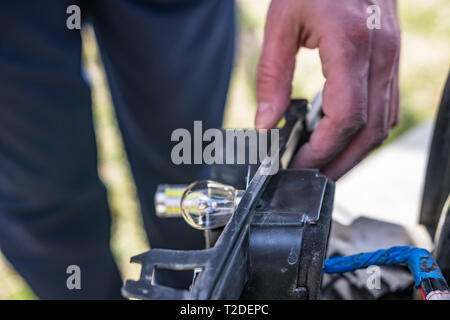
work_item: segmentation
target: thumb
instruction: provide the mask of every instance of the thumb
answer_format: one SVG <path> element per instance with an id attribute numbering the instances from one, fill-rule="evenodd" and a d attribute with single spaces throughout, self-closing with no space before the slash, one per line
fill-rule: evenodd
<path id="1" fill-rule="evenodd" d="M 258 66 L 256 85 L 258 105 L 255 121 L 255 127 L 258 129 L 268 129 L 273 128 L 284 113 L 289 104 L 291 92 L 291 84 L 295 67 L 295 58 L 298 50 L 299 28 L 299 24 L 293 11 L 284 1 L 273 0 L 269 10 L 265 28 L 263 48 Z"/>

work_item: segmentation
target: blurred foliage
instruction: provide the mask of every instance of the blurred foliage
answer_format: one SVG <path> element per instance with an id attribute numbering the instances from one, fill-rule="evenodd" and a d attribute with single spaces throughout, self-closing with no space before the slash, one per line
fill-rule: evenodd
<path id="1" fill-rule="evenodd" d="M 404 132 L 433 115 L 439 102 L 442 89 L 449 70 L 450 62 L 450 4 L 448 0 L 399 0 L 399 11 L 402 28 L 402 50 L 400 70 L 401 110 L 401 122 L 388 139 L 388 143 Z M 96 125 L 96 132 L 99 149 L 99 172 L 109 191 L 109 199 L 113 220 L 112 250 L 117 260 L 123 276 L 127 278 L 136 278 L 139 270 L 129 263 L 129 257 L 149 249 L 142 226 L 136 194 L 112 107 L 107 85 L 99 57 L 93 33 L 89 28 L 83 31 L 85 67 L 92 82 L 93 109 Z M 256 109 L 255 89 L 254 79 L 263 36 L 263 27 L 269 0 L 239 0 L 238 18 L 239 32 L 236 58 L 224 121 L 224 127 L 251 127 Z M 293 85 L 293 96 L 311 99 L 323 86 L 324 81 L 321 71 L 317 50 L 301 49 L 298 59 Z M 21 278 L 13 270 L 6 260 L 0 254 L 0 299 L 33 299 L 34 295 Z"/>

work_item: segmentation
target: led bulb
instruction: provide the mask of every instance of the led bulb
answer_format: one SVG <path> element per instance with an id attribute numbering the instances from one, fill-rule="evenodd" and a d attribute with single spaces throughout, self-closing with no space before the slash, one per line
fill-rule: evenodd
<path id="1" fill-rule="evenodd" d="M 182 196 L 188 185 L 176 185 L 162 184 L 158 185 L 154 200 L 155 206 L 156 215 L 161 218 L 166 218 L 181 217 L 182 215 L 180 205 L 180 201 Z"/>
<path id="2" fill-rule="evenodd" d="M 187 187 L 182 196 L 180 204 L 182 214 L 186 222 L 193 227 L 201 230 L 217 228 L 226 225 L 231 216 L 234 212 L 244 192 L 233 187 L 209 180 L 204 180 L 193 183 Z"/>

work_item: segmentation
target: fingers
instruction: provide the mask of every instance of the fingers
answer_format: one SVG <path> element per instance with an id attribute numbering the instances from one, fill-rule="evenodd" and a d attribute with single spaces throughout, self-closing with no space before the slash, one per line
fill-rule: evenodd
<path id="1" fill-rule="evenodd" d="M 391 128 L 395 127 L 398 123 L 399 119 L 399 99 L 400 95 L 399 90 L 399 59 L 397 58 L 396 64 L 394 68 L 394 74 L 392 84 L 392 91 L 391 95 L 392 95 L 390 110 L 390 124 Z"/>
<path id="2" fill-rule="evenodd" d="M 396 72 L 399 48 L 399 37 L 393 28 L 389 27 L 388 22 L 385 22 L 385 29 L 374 31 L 372 55 L 370 61 L 369 89 L 368 104 L 367 124 L 358 134 L 342 153 L 337 156 L 333 161 L 322 169 L 322 172 L 334 180 L 338 179 L 363 159 L 372 150 L 379 146 L 387 137 L 394 118 L 398 103 L 395 99 L 398 99 L 398 85 L 396 82 L 398 78 Z"/>
<path id="3" fill-rule="evenodd" d="M 338 179 L 360 161 L 386 138 L 391 127 L 396 123 L 398 116 L 398 78 L 399 28 L 396 12 L 396 0 L 371 0 L 381 6 L 382 29 L 369 30 L 366 21 L 367 2 L 349 1 L 344 4 L 327 1 L 273 0 L 267 19 L 263 49 L 258 68 L 257 81 L 258 109 L 255 124 L 257 128 L 273 128 L 288 106 L 291 92 L 291 83 L 295 66 L 295 57 L 300 45 L 310 48 L 318 48 L 326 81 L 323 92 L 323 108 L 324 116 L 308 142 L 299 151 L 294 160 L 293 166 L 307 168 L 319 168 L 333 179 Z"/>
<path id="4" fill-rule="evenodd" d="M 389 106 L 390 102 L 388 100 L 390 89 L 389 90 L 390 82 L 371 81 L 369 92 L 369 99 L 368 120 L 367 124 L 345 149 L 342 153 L 341 153 L 330 163 L 320 170 L 331 179 L 336 181 L 368 155 L 371 151 L 379 146 L 386 139 L 388 132 L 387 124 L 389 117 Z"/>
<path id="5" fill-rule="evenodd" d="M 339 36 L 338 32 L 320 39 L 319 52 L 322 61 L 323 71 L 326 80 L 323 92 L 323 107 L 324 117 L 312 135 L 309 142 L 300 149 L 294 161 L 294 166 L 306 168 L 322 168 L 342 151 L 365 124 L 367 120 L 367 104 L 370 46 L 371 40 L 369 34 L 364 27 L 360 32 L 353 31 L 351 38 L 346 35 Z"/>
<path id="6" fill-rule="evenodd" d="M 393 81 L 392 88 L 392 96 L 390 109 L 391 115 L 390 117 L 391 127 L 392 128 L 396 126 L 399 120 L 399 106 L 400 102 L 399 100 L 400 96 L 399 89 L 399 64 L 401 47 L 401 43 L 399 38 L 398 45 L 398 53 L 396 59 L 396 63 L 394 69 Z M 392 23 L 394 28 L 394 32 L 400 36 L 401 31 L 400 24 L 398 19 L 397 4 L 396 0 L 389 2 L 391 15 L 394 18 Z"/>
<path id="7" fill-rule="evenodd" d="M 293 13 L 292 2 L 288 6 L 284 0 L 274 0 L 270 6 L 267 18 L 262 53 L 259 62 L 256 81 L 257 91 L 258 108 L 255 120 L 255 127 L 269 129 L 274 127 L 283 114 L 289 104 L 291 92 L 291 84 L 295 67 L 295 58 L 298 50 L 300 30 L 299 16 Z"/>

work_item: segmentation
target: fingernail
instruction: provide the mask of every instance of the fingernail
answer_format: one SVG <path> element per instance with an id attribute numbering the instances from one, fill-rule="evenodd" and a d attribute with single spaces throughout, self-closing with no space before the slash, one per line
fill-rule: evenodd
<path id="1" fill-rule="evenodd" d="M 265 103 L 261 103 L 258 107 L 258 108 L 255 120 L 255 127 L 258 129 L 269 129 L 272 125 L 273 119 L 274 109 L 271 104 Z"/>

